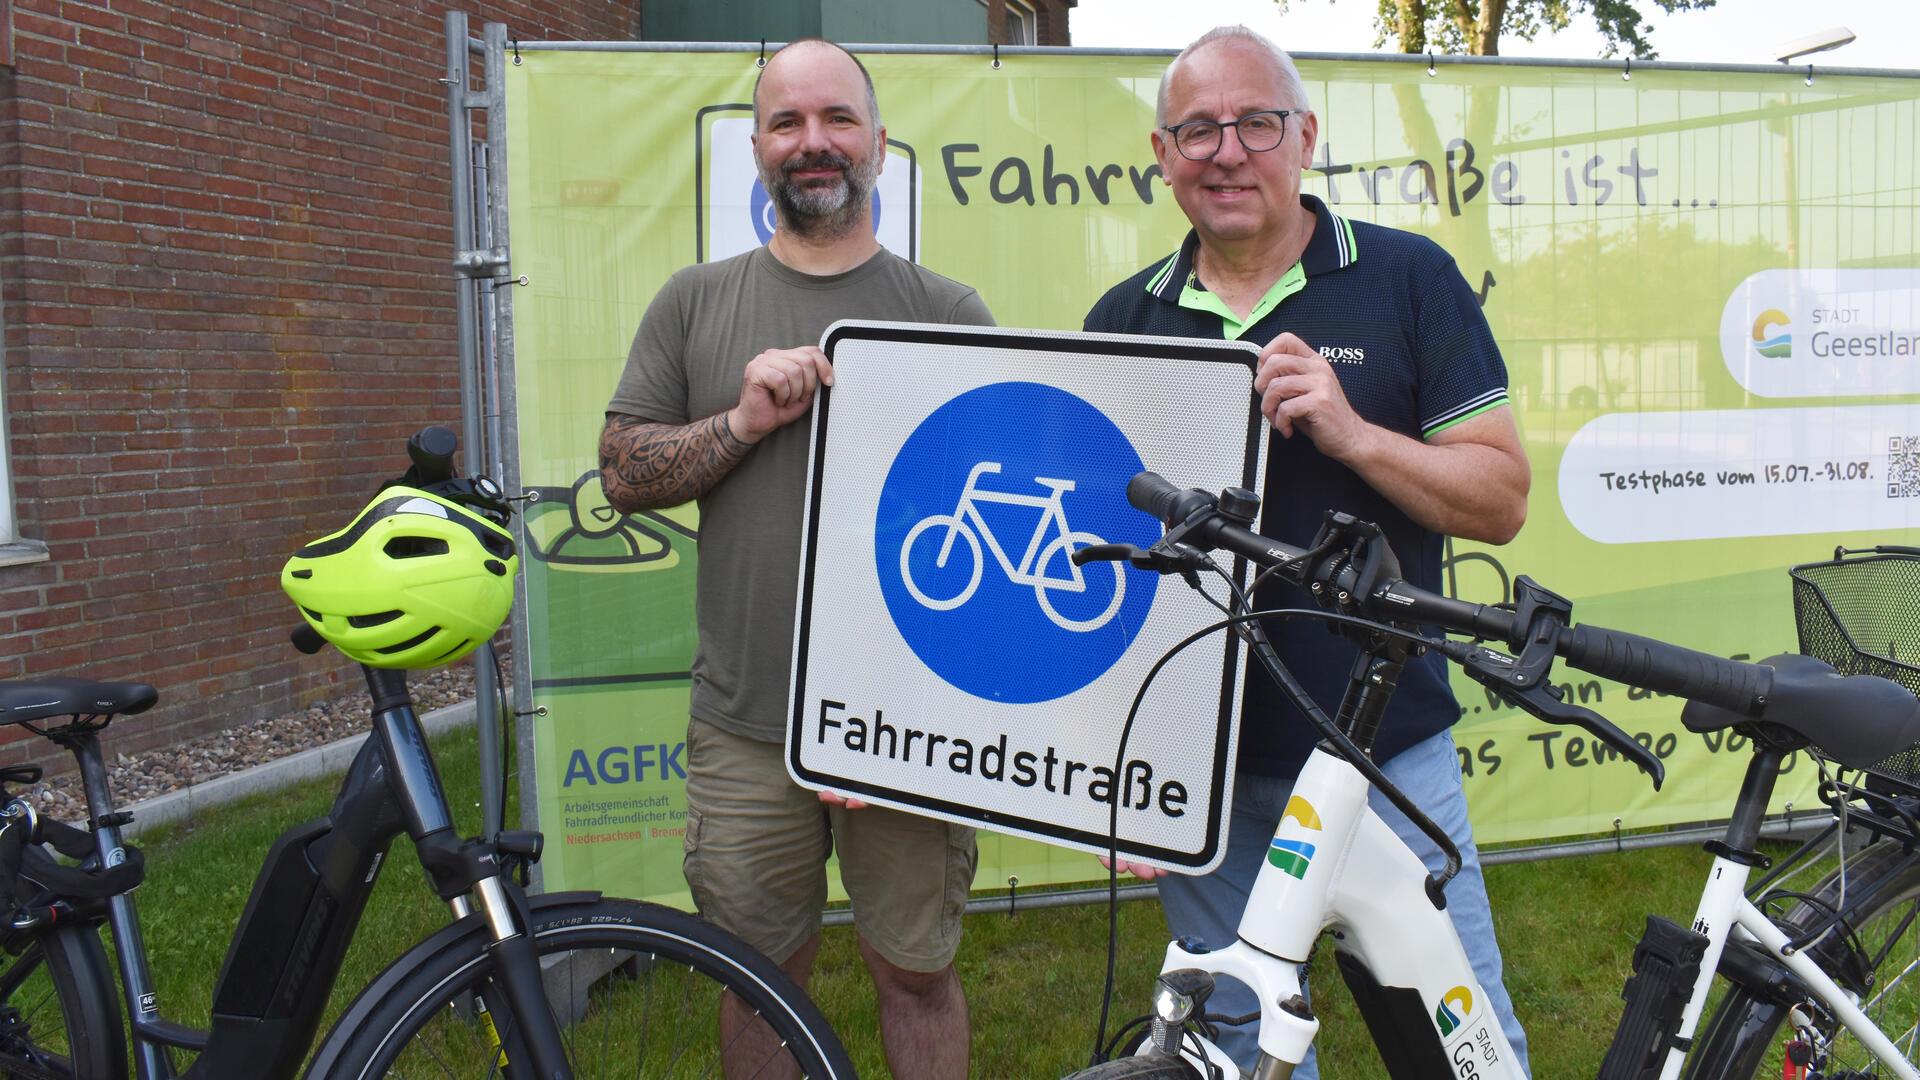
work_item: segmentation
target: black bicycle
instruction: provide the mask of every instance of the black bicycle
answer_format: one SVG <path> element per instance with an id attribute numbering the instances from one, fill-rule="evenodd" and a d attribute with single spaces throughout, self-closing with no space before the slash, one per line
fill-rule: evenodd
<path id="1" fill-rule="evenodd" d="M 215 985 L 210 1029 L 196 1030 L 160 1017 L 132 891 L 144 875 L 143 856 L 120 837 L 131 816 L 116 809 L 109 792 L 98 736 L 111 720 L 151 708 L 158 694 L 147 684 L 54 678 L 0 682 L 0 722 L 21 725 L 72 752 L 79 766 L 90 815 L 84 830 L 41 818 L 19 797 L 0 804 L 0 944 L 9 953 L 0 972 L 0 1076 L 91 1080 L 398 1076 L 568 1078 L 693 1075 L 851 1077 L 856 1073 L 830 1026 L 803 991 L 753 948 L 695 917 L 663 906 L 583 892 L 527 895 L 515 877 L 541 855 L 540 834 L 514 831 L 461 839 L 401 668 L 362 665 L 373 702 L 372 729 L 326 816 L 283 833 L 267 854 Z M 459 551 L 462 530 L 485 549 L 475 556 L 483 573 L 510 578 L 518 563 L 504 528 L 509 506 L 490 480 L 454 477 L 452 433 L 429 428 L 408 443 L 415 468 L 381 493 L 350 527 L 303 548 L 302 554 L 335 552 L 408 515 L 440 519 L 380 540 L 384 557 L 429 563 Z M 454 920 L 407 951 L 364 989 L 308 1058 L 325 1006 L 393 839 L 404 833 Z M 732 1045 L 719 1044 L 721 1007 L 757 1016 Z M 363 655 L 379 661 L 439 645 L 416 634 Z M 327 626 L 310 607 L 295 643 L 317 651 Z M 350 615 L 360 630 L 400 621 L 398 611 Z M 117 993 L 98 928 L 111 932 L 121 985 Z M 0 784 L 35 782 L 37 768 L 0 770 Z M 357 659 L 364 654 L 344 636 L 330 639 Z M 183 1071 L 174 1060 L 181 1050 L 197 1055 Z"/>

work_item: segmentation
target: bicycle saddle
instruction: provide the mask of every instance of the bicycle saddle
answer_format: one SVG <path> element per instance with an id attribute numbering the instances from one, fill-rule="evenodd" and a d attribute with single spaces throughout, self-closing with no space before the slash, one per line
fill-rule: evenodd
<path id="1" fill-rule="evenodd" d="M 1759 662 L 1775 671 L 1769 702 L 1758 721 L 1789 731 L 1842 765 L 1864 769 L 1920 742 L 1920 699 L 1896 682 L 1870 675 L 1842 676 L 1821 660 L 1798 654 L 1781 654 Z M 1707 732 L 1756 721 L 1743 713 L 1689 701 L 1681 712 L 1684 726 L 1692 732 Z"/>
<path id="2" fill-rule="evenodd" d="M 0 681 L 0 723 L 20 723 L 67 715 L 129 715 L 142 712 L 156 703 L 158 695 L 156 688 L 143 683 L 121 682 L 97 682 L 81 678 L 56 676 L 43 678 Z"/>

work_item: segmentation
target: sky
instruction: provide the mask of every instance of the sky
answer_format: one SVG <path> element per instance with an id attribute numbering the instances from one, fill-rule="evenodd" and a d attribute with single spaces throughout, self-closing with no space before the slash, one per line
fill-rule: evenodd
<path id="1" fill-rule="evenodd" d="M 1920 69 L 1920 0 L 1722 0 L 1712 9 L 1665 14 L 1650 0 L 1641 3 L 1659 59 L 1668 61 L 1761 64 L 1774 62 L 1778 45 L 1841 25 L 1853 31 L 1857 40 L 1843 47 L 1800 60 L 1822 66 Z M 1273 0 L 1081 0 L 1070 16 L 1071 39 L 1076 46 L 1177 48 L 1216 25 L 1239 22 L 1266 34 L 1287 50 L 1303 52 L 1372 52 L 1376 0 L 1292 0 L 1284 17 Z M 1602 40 L 1589 15 L 1581 13 L 1566 31 L 1530 42 L 1504 35 L 1499 46 L 1505 56 L 1599 58 Z"/>

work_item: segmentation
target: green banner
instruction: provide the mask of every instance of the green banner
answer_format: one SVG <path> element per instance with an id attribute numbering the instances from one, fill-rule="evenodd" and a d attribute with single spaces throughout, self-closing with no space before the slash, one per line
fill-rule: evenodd
<path id="1" fill-rule="evenodd" d="M 1321 125 L 1320 156 L 1304 187 L 1344 215 L 1428 234 L 1449 250 L 1479 294 L 1509 368 L 1514 411 L 1535 471 L 1528 524 L 1511 546 L 1450 548 L 1448 590 L 1466 599 L 1497 602 L 1520 572 L 1575 600 L 1575 619 L 1644 633 L 1722 655 L 1757 658 L 1796 647 L 1786 566 L 1847 546 L 1920 541 L 1920 215 L 1913 147 L 1920 144 L 1920 80 L 1756 73 L 1539 67 L 1304 61 L 1300 66 Z M 512 264 L 529 282 L 512 296 L 516 450 L 523 484 L 542 496 L 528 511 L 523 651 L 536 706 L 536 801 L 548 888 L 587 886 L 685 904 L 680 862 L 685 725 L 699 519 L 693 509 L 620 516 L 599 496 L 594 452 L 605 406 L 646 303 L 675 269 L 762 242 L 767 222 L 744 143 L 756 53 L 563 52 L 523 49 L 506 82 Z M 890 141 L 877 230 L 890 249 L 979 289 L 1002 326 L 1073 329 L 1103 290 L 1172 250 L 1188 227 L 1154 168 L 1148 138 L 1162 58 L 1132 56 L 932 55 L 868 55 Z M 1556 668 L 1570 695 L 1647 741 L 1669 770 L 1664 793 L 1580 732 L 1537 724 L 1458 679 L 1464 718 L 1455 733 L 1480 841 L 1504 842 L 1723 817 L 1746 761 L 1743 739 L 1686 733 L 1674 701 Z M 979 889 L 1090 879 L 1098 870 L 1088 857 L 983 833 Z M 1801 755 L 1781 783 L 1777 806 L 1814 807 L 1815 767 Z"/>

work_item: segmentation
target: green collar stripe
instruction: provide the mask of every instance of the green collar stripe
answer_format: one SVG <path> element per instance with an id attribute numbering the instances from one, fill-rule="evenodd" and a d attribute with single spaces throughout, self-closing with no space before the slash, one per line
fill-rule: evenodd
<path id="1" fill-rule="evenodd" d="M 1150 281 L 1147 287 L 1147 292 L 1157 292 L 1164 283 L 1180 259 L 1177 251 L 1173 256 L 1171 256 Z"/>

